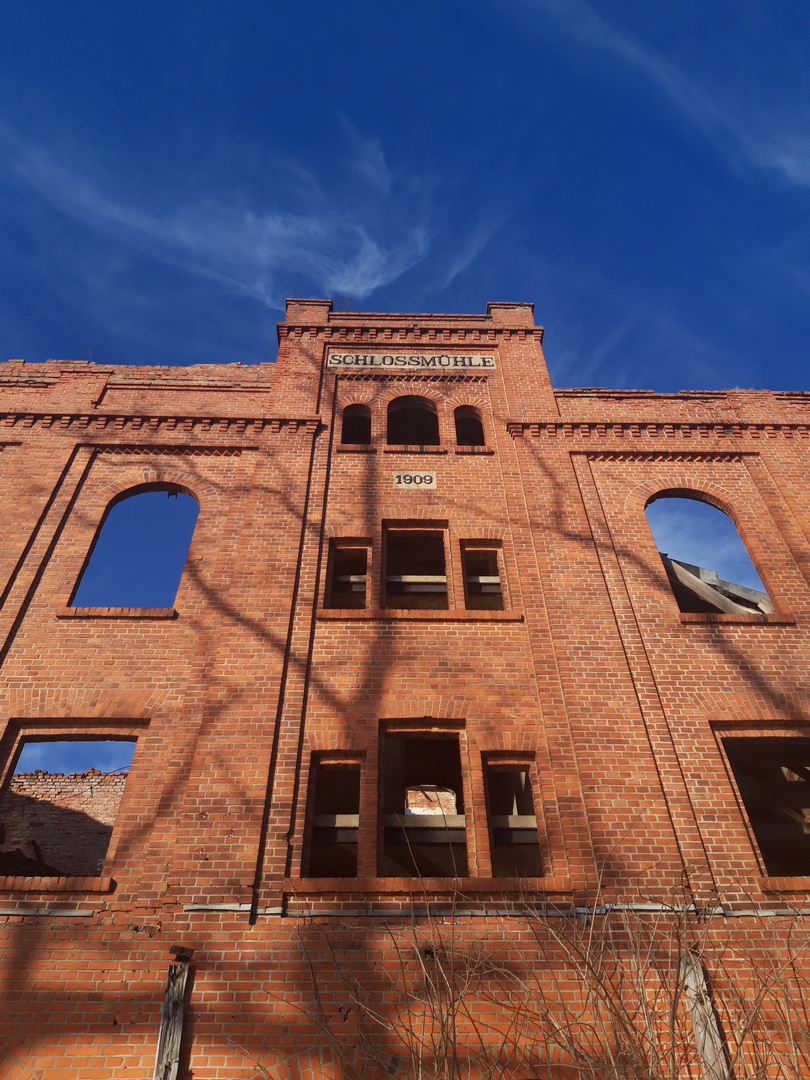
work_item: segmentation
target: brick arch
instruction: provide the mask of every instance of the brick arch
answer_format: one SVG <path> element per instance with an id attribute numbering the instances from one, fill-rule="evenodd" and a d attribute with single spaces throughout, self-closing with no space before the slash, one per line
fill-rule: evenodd
<path id="1" fill-rule="evenodd" d="M 478 749 L 482 752 L 536 753 L 541 746 L 540 737 L 537 731 L 508 731 L 495 730 L 491 727 L 477 730 L 475 742 Z"/>
<path id="2" fill-rule="evenodd" d="M 102 504 L 104 510 L 113 499 L 132 488 L 137 488 L 146 484 L 175 484 L 196 498 L 202 509 L 206 502 L 218 509 L 221 505 L 221 498 L 215 485 L 197 474 L 180 468 L 174 462 L 165 466 L 155 463 L 128 466 L 112 481 L 93 492 L 90 502 L 92 508 Z"/>
<path id="3" fill-rule="evenodd" d="M 408 383 L 393 388 L 389 387 L 381 392 L 378 400 L 381 407 L 386 410 L 390 402 L 396 399 L 406 397 L 420 397 L 428 399 L 438 407 L 446 401 L 446 394 L 440 389 L 428 384 Z"/>
<path id="4" fill-rule="evenodd" d="M 368 750 L 371 744 L 371 732 L 367 730 L 348 727 L 344 729 L 328 729 L 324 728 L 315 733 L 308 734 L 307 743 L 311 752 L 330 752 L 335 751 L 358 752 L 364 752 Z"/>
<path id="5" fill-rule="evenodd" d="M 339 388 L 336 398 L 336 408 L 340 411 L 346 407 L 353 404 L 362 404 L 370 407 L 378 403 L 379 397 L 379 393 L 376 387 L 366 386 L 353 387 Z"/>
<path id="6" fill-rule="evenodd" d="M 679 497 L 679 492 L 688 493 L 680 497 L 690 497 L 690 492 L 702 497 L 699 501 L 704 501 L 723 512 L 738 526 L 738 508 L 743 507 L 754 516 L 755 512 L 747 500 L 740 497 L 739 493 L 716 483 L 707 481 L 696 481 L 693 476 L 686 474 L 652 477 L 632 489 L 625 498 L 624 507 L 626 512 L 640 509 L 644 512 L 651 497 L 663 491 L 671 493 L 671 497 Z"/>
<path id="7" fill-rule="evenodd" d="M 470 699 L 432 697 L 407 698 L 391 697 L 377 710 L 379 718 L 384 721 L 389 720 L 425 719 L 434 720 L 462 720 L 468 718 L 475 708 L 475 703 Z"/>
<path id="8" fill-rule="evenodd" d="M 488 407 L 489 403 L 486 393 L 470 389 L 461 388 L 449 394 L 446 399 L 448 406 L 454 408 L 462 406 L 470 406 L 481 409 Z"/>
<path id="9" fill-rule="evenodd" d="M 114 718 L 120 720 L 148 720 L 159 714 L 168 696 L 168 691 L 153 689 L 146 693 L 98 687 L 55 687 L 44 686 L 37 688 L 28 687 L 10 688 L 8 696 L 8 715 L 15 719 L 83 719 Z"/>

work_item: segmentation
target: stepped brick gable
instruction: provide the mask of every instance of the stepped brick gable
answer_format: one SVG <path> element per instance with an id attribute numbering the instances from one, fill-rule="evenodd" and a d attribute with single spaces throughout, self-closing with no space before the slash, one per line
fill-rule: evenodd
<path id="1" fill-rule="evenodd" d="M 0 1077 L 232 1080 L 404 1076 L 426 1076 L 594 1077 L 623 1037 L 596 1024 L 601 1002 L 669 993 L 668 970 L 683 991 L 672 1011 L 689 1075 L 786 1077 L 791 1024 L 764 1007 L 758 1051 L 733 1018 L 767 969 L 801 998 L 810 882 L 810 556 L 810 393 L 728 390 L 672 392 L 552 387 L 531 303 L 490 303 L 484 315 L 335 312 L 329 300 L 289 300 L 275 364 L 144 368 L 65 361 L 0 363 Z M 108 511 L 130 495 L 152 491 L 191 494 L 200 508 L 176 597 L 160 607 L 77 606 L 73 599 Z M 661 496 L 693 497 L 725 512 L 735 525 L 765 588 L 747 589 L 658 552 L 644 509 Z M 21 749 L 31 741 L 106 740 L 136 743 L 128 773 L 14 773 Z M 568 1024 L 584 991 L 580 929 L 589 922 L 621 960 L 610 995 L 591 995 L 569 1046 L 527 1005 L 547 992 Z M 673 961 L 628 984 L 643 939 Z M 797 1020 L 798 1061 L 810 1064 L 806 1030 Z"/>

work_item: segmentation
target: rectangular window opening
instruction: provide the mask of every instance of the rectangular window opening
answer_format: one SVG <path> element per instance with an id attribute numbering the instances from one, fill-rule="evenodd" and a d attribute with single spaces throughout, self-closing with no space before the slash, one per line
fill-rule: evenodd
<path id="1" fill-rule="evenodd" d="M 356 877 L 358 870 L 358 840 L 361 766 L 359 762 L 322 759 L 313 763 L 310 781 L 311 830 L 308 851 L 303 872 L 305 876 L 320 877 Z"/>
<path id="2" fill-rule="evenodd" d="M 107 739 L 24 739 L 14 768 L 0 800 L 0 876 L 44 877 L 93 877 L 101 875 L 135 747 L 135 739 Z"/>
<path id="3" fill-rule="evenodd" d="M 399 609 L 448 609 L 448 596 L 445 556 L 444 531 L 438 530 L 388 528 L 386 532 L 386 562 L 385 607 Z"/>
<path id="4" fill-rule="evenodd" d="M 459 738 L 457 734 L 389 734 L 384 738 L 383 815 L 383 842 L 379 872 L 384 876 L 425 877 L 462 877 L 468 874 L 466 831 Z"/>
<path id="5" fill-rule="evenodd" d="M 504 610 L 504 601 L 499 566 L 498 550 L 493 547 L 482 547 L 462 543 L 462 562 L 465 588 L 466 608 L 473 610 Z"/>
<path id="6" fill-rule="evenodd" d="M 491 838 L 491 857 L 493 876 L 498 877 L 542 877 L 543 871 L 536 819 L 528 765 L 488 762 L 485 769 Z"/>
<path id="7" fill-rule="evenodd" d="M 332 608 L 361 609 L 366 607 L 369 550 L 367 543 L 334 540 L 331 544 L 330 586 L 328 606 Z"/>
<path id="8" fill-rule="evenodd" d="M 794 737 L 752 737 L 725 737 L 723 744 L 742 800 L 768 874 L 772 876 L 810 876 L 810 738 Z"/>

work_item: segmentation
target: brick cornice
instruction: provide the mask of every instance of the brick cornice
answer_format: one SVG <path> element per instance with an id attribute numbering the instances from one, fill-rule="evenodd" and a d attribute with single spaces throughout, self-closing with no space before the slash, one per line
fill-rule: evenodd
<path id="1" fill-rule="evenodd" d="M 810 438 L 810 425 L 797 423 L 738 421 L 733 422 L 689 421 L 598 422 L 592 421 L 561 420 L 536 422 L 516 420 L 506 420 L 507 431 L 515 438 L 524 436 L 572 439 L 603 438 L 639 438 L 643 437 L 671 439 L 713 438 L 720 439 L 751 440 L 774 438 Z"/>
<path id="2" fill-rule="evenodd" d="M 507 327 L 493 324 L 488 316 L 467 316 L 462 320 L 449 320 L 445 317 L 431 316 L 420 317 L 414 322 L 403 321 L 401 316 L 395 322 L 384 322 L 380 316 L 373 315 L 374 322 L 370 323 L 362 316 L 358 315 L 336 325 L 324 325 L 281 323 L 278 327 L 279 340 L 321 340 L 325 342 L 375 344 L 381 347 L 394 347 L 398 344 L 424 345 L 432 343 L 456 344 L 466 346 L 473 344 L 496 344 L 503 342 L 532 340 L 542 343 L 543 327 Z M 434 320 L 436 325 L 430 325 L 429 320 Z"/>
<path id="3" fill-rule="evenodd" d="M 79 432 L 91 435 L 97 432 L 139 432 L 145 435 L 159 431 L 181 434 L 241 434 L 256 435 L 268 432 L 274 434 L 285 428 L 294 433 L 314 434 L 320 424 L 320 417 L 251 416 L 239 417 L 103 413 L 88 411 L 67 413 L 0 412 L 0 426 L 6 429 L 25 430 L 35 427 L 69 432 L 73 435 Z M 10 441 L 2 440 L 0 445 L 14 445 Z"/>

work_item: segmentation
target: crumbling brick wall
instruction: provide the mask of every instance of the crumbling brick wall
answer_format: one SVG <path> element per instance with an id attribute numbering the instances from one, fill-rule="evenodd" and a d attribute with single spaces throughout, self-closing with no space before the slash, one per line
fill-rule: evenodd
<path id="1" fill-rule="evenodd" d="M 40 860 L 52 871 L 56 870 L 64 876 L 91 876 L 99 873 L 106 854 L 128 773 L 104 773 L 92 768 L 85 772 L 65 775 L 39 771 L 14 775 L 0 805 L 0 863 L 21 860 L 9 858 L 17 851 L 27 860 Z"/>

